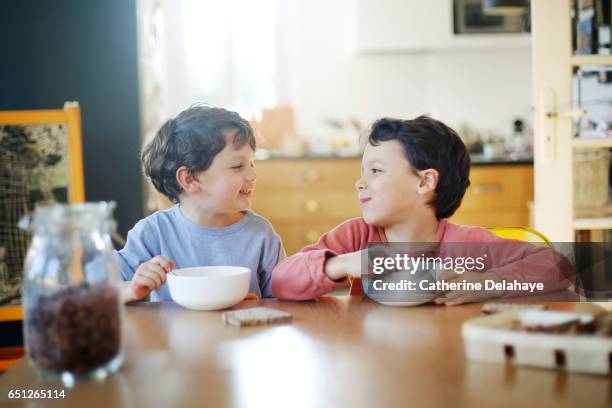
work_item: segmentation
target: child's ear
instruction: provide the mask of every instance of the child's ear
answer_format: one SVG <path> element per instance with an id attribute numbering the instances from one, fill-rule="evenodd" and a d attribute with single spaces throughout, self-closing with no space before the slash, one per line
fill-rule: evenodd
<path id="1" fill-rule="evenodd" d="M 435 192 L 438 182 L 439 178 L 439 174 L 437 170 L 433 169 L 426 169 L 419 172 L 419 182 L 417 187 L 417 191 L 421 194 L 425 194 L 431 192 Z"/>
<path id="2" fill-rule="evenodd" d="M 186 166 L 182 166 L 177 169 L 176 174 L 176 179 L 182 190 L 191 193 L 197 193 L 199 189 L 199 183 L 188 170 Z"/>

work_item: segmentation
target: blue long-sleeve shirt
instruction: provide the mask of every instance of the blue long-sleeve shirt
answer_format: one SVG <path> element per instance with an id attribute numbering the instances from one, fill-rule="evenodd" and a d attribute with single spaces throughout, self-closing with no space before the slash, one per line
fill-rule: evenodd
<path id="1" fill-rule="evenodd" d="M 138 267 L 143 263 L 158 255 L 175 262 L 177 268 L 204 266 L 243 266 L 251 269 L 250 291 L 261 297 L 272 297 L 271 288 L 271 273 L 276 264 L 285 257 L 285 252 L 280 238 L 268 220 L 250 211 L 245 211 L 244 216 L 237 223 L 224 227 L 203 227 L 188 220 L 182 213 L 178 204 L 171 208 L 159 211 L 139 221 L 128 233 L 126 245 L 119 251 L 114 251 L 124 280 L 131 280 Z M 159 301 L 172 300 L 166 282 L 159 289 L 151 293 L 151 301 Z"/>

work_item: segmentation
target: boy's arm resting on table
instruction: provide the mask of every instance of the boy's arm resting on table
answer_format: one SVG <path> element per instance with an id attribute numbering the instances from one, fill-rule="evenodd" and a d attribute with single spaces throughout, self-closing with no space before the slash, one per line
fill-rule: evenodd
<path id="1" fill-rule="evenodd" d="M 574 268 L 564 255 L 550 247 L 537 245 L 523 241 L 498 237 L 483 229 L 479 228 L 470 231 L 469 235 L 462 237 L 462 242 L 469 245 L 461 247 L 462 243 L 449 242 L 450 246 L 464 250 L 469 248 L 469 254 L 478 257 L 487 256 L 487 260 L 485 270 L 469 271 L 461 274 L 453 272 L 437 278 L 445 280 L 463 280 L 480 282 L 484 286 L 486 280 L 490 280 L 498 284 L 505 282 L 512 284 L 516 281 L 533 285 L 542 284 L 543 288 L 531 291 L 532 286 L 526 290 L 509 290 L 496 287 L 482 291 L 469 291 L 453 290 L 445 292 L 444 297 L 437 299 L 435 303 L 458 304 L 468 302 L 483 301 L 494 298 L 526 297 L 564 290 L 574 283 L 575 277 Z M 460 255 L 466 255 L 464 251 Z"/>
<path id="2" fill-rule="evenodd" d="M 299 252 L 294 255 L 287 258 L 278 265 L 274 270 L 272 274 L 272 282 L 271 286 L 273 295 L 278 298 L 290 300 L 308 300 L 332 291 L 336 288 L 347 284 L 346 278 L 338 282 L 334 281 L 325 274 L 324 269 L 325 262 L 331 257 L 337 254 L 329 249 L 320 248 L 315 244 L 304 248 Z"/>
<path id="3" fill-rule="evenodd" d="M 543 290 L 537 293 L 555 292 L 569 288 L 575 282 L 575 272 L 573 267 L 569 261 L 563 255 L 552 249 L 547 247 L 536 247 L 526 243 L 521 259 L 511 261 L 502 265 L 489 270 L 489 272 L 501 279 L 507 281 L 515 281 L 529 283 L 543 283 Z M 515 296 L 526 295 L 526 293 L 519 291 L 510 291 L 504 296 Z"/>
<path id="4" fill-rule="evenodd" d="M 496 244 L 499 248 L 494 254 L 493 264 L 487 272 L 502 280 L 529 283 L 542 283 L 544 288 L 537 293 L 553 292 L 566 289 L 575 283 L 575 271 L 572 265 L 564 255 L 554 249 L 547 246 L 538 246 L 526 242 L 511 240 L 502 240 L 502 245 Z M 504 297 L 530 295 L 521 291 L 510 291 L 505 293 Z"/>
<path id="5" fill-rule="evenodd" d="M 355 244 L 361 242 L 360 231 L 355 224 L 355 220 L 349 220 L 321 236 L 317 243 L 308 246 L 278 264 L 272 274 L 271 285 L 273 295 L 279 298 L 290 300 L 308 300 L 327 293 L 337 288 L 348 284 L 347 274 L 343 271 L 344 267 L 342 258 L 336 258 L 333 263 L 330 259 L 342 254 L 346 254 L 360 250 L 360 246 Z M 339 279 L 334 280 L 330 275 Z"/>

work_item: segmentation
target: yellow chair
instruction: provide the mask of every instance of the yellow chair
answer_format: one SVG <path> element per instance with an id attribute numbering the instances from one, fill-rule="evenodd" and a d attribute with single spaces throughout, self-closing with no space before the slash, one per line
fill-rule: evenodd
<path id="1" fill-rule="evenodd" d="M 543 234 L 531 228 L 525 227 L 511 226 L 513 227 L 492 227 L 487 229 L 497 236 L 504 238 L 513 239 L 532 243 L 539 244 L 537 243 L 548 245 L 546 246 L 552 247 L 550 240 Z"/>
<path id="2" fill-rule="evenodd" d="M 67 200 L 72 203 L 85 201 L 83 162 L 82 153 L 81 114 L 78 102 L 65 102 L 63 109 L 49 110 L 34 110 L 0 111 L 0 129 L 4 126 L 19 127 L 26 127 L 41 125 L 60 125 L 65 128 L 66 139 L 65 146 L 67 165 Z M 0 306 L 0 331 L 5 330 L 6 338 L 17 336 L 19 323 L 23 317 L 23 312 L 20 305 L 14 306 Z M 0 373 L 9 368 L 19 358 L 24 354 L 23 346 L 16 346 L 0 347 Z M 3 226 L 0 231 L 4 231 L 7 227 Z"/>

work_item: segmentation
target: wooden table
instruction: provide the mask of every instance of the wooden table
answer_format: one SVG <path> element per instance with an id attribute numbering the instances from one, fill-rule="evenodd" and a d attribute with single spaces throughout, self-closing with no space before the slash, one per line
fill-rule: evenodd
<path id="1" fill-rule="evenodd" d="M 385 307 L 367 300 L 344 297 L 322 297 L 315 301 L 295 303 L 270 300 L 243 302 L 235 308 L 263 305 L 291 312 L 295 316 L 292 324 L 241 329 L 223 324 L 220 318 L 221 312 L 199 312 L 186 310 L 173 303 L 145 303 L 127 307 L 128 337 L 127 360 L 121 372 L 100 383 L 78 383 L 58 406 L 150 407 L 241 406 L 341 407 L 350 406 L 534 406 L 543 407 L 610 406 L 612 402 L 612 377 L 570 374 L 549 370 L 470 362 L 465 359 L 460 329 L 463 321 L 479 315 L 481 305 L 476 304 L 450 307 L 430 305 L 408 308 Z M 23 360 L 0 378 L 0 405 L 4 404 L 9 389 L 61 389 L 61 385 L 38 379 L 33 369 Z M 552 309 L 572 309 L 596 306 L 561 302 L 548 304 Z M 29 406 L 40 405 L 21 401 Z"/>

